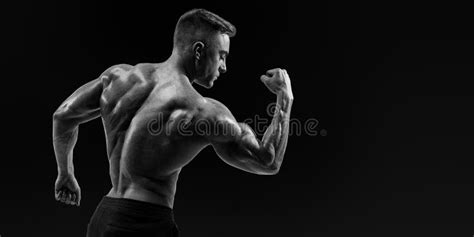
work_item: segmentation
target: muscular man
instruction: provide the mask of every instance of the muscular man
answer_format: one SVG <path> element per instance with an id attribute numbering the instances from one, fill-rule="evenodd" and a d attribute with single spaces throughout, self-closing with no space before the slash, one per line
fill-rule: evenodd
<path id="1" fill-rule="evenodd" d="M 214 99 L 203 97 L 193 88 L 192 82 L 210 89 L 219 75 L 226 72 L 226 58 L 229 53 L 230 37 L 235 35 L 235 27 L 219 16 L 203 9 L 194 9 L 181 16 L 175 29 L 172 55 L 164 62 L 156 64 L 146 63 L 135 65 L 116 65 L 106 70 L 96 79 L 82 86 L 61 104 L 53 116 L 53 140 L 58 170 L 58 175 L 55 185 L 55 198 L 63 203 L 80 206 L 81 192 L 74 174 L 73 159 L 73 149 L 77 140 L 79 124 L 101 117 L 105 130 L 112 188 L 99 204 L 88 224 L 87 236 L 146 236 L 159 233 L 163 236 L 178 236 L 178 230 L 173 218 L 172 211 L 177 180 L 182 168 L 187 164 L 206 146 L 212 145 L 219 157 L 228 164 L 245 171 L 262 175 L 273 175 L 278 172 L 282 163 L 287 143 L 290 114 L 293 98 L 289 76 L 284 69 L 271 69 L 259 79 L 276 95 L 277 107 L 271 124 L 267 129 L 262 140 L 258 140 L 249 126 L 237 122 L 229 110 L 221 103 Z"/>

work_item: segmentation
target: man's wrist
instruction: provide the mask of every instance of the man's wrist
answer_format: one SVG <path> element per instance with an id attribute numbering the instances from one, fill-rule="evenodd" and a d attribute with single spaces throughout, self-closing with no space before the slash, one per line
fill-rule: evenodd
<path id="1" fill-rule="evenodd" d="M 292 105 L 293 101 L 293 99 L 292 94 L 291 94 L 286 91 L 281 90 L 281 91 L 277 93 L 277 104 L 278 108 L 281 112 L 279 113 L 284 113 L 281 115 L 284 115 L 288 113 Z"/>
<path id="2" fill-rule="evenodd" d="M 291 90 L 282 89 L 278 92 L 277 96 L 281 96 L 284 99 L 289 101 L 293 101 L 294 97 L 293 98 L 293 94 Z"/>
<path id="3" fill-rule="evenodd" d="M 65 169 L 66 168 L 59 168 L 58 166 L 58 175 L 61 176 L 74 176 L 74 170 L 73 168 L 69 168 Z"/>

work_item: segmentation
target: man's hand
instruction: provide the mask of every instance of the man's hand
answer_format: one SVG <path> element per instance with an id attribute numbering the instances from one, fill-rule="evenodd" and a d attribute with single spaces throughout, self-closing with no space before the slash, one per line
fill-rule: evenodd
<path id="1" fill-rule="evenodd" d="M 81 194 L 81 190 L 75 177 L 71 174 L 64 174 L 66 175 L 59 174 L 55 183 L 55 196 L 56 200 L 67 204 L 80 206 Z"/>
<path id="2" fill-rule="evenodd" d="M 275 68 L 267 71 L 267 75 L 262 75 L 260 79 L 267 87 L 272 93 L 277 94 L 282 92 L 287 94 L 291 100 L 293 97 L 290 79 L 288 74 L 286 70 L 277 68 Z"/>

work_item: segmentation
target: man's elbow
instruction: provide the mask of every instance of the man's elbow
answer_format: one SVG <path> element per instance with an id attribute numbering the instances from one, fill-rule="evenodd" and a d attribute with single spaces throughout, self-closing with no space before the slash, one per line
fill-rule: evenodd
<path id="1" fill-rule="evenodd" d="M 266 166 L 264 170 L 258 173 L 261 175 L 275 175 L 279 173 L 280 168 L 279 164 L 278 166 L 275 162 L 271 164 Z"/>
<path id="2" fill-rule="evenodd" d="M 279 173 L 280 169 L 280 165 L 278 163 L 277 165 L 275 161 L 274 163 L 269 166 L 269 171 L 270 175 L 275 175 Z"/>
<path id="3" fill-rule="evenodd" d="M 74 110 L 70 108 L 63 106 L 61 106 L 54 112 L 52 117 L 53 119 L 53 121 L 59 122 L 74 123 L 78 123 L 78 118 L 82 117 Z"/>
<path id="4" fill-rule="evenodd" d="M 76 121 L 73 119 L 71 119 L 67 112 L 60 108 L 54 112 L 52 117 L 53 121 L 53 128 L 59 128 L 63 130 L 64 129 L 68 130 L 69 129 L 78 125 L 77 121 Z"/>
<path id="5" fill-rule="evenodd" d="M 281 163 L 279 162 L 277 162 L 277 157 L 276 157 L 274 152 L 273 149 L 267 154 L 266 159 L 264 159 L 264 165 L 266 168 L 266 175 L 274 175 L 278 174 L 280 169 Z"/>
<path id="6" fill-rule="evenodd" d="M 55 112 L 54 111 L 52 118 L 53 122 L 61 120 L 61 115 L 59 113 Z"/>
<path id="7" fill-rule="evenodd" d="M 274 148 L 271 146 L 270 148 L 265 150 L 259 154 L 259 159 L 261 164 L 266 167 L 272 167 L 272 169 L 275 162 L 275 157 L 276 159 Z"/>
<path id="8" fill-rule="evenodd" d="M 66 118 L 64 109 L 58 108 L 53 114 L 52 119 L 53 117 L 53 121 L 58 121 L 65 120 Z"/>

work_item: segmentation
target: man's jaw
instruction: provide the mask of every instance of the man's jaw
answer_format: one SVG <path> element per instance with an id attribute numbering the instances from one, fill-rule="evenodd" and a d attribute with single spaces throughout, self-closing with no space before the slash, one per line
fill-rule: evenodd
<path id="1" fill-rule="evenodd" d="M 192 81 L 193 83 L 191 84 L 195 84 L 194 83 L 207 89 L 209 89 L 214 86 L 213 85 L 214 80 L 205 81 L 201 81 L 201 80 L 196 79 Z"/>

